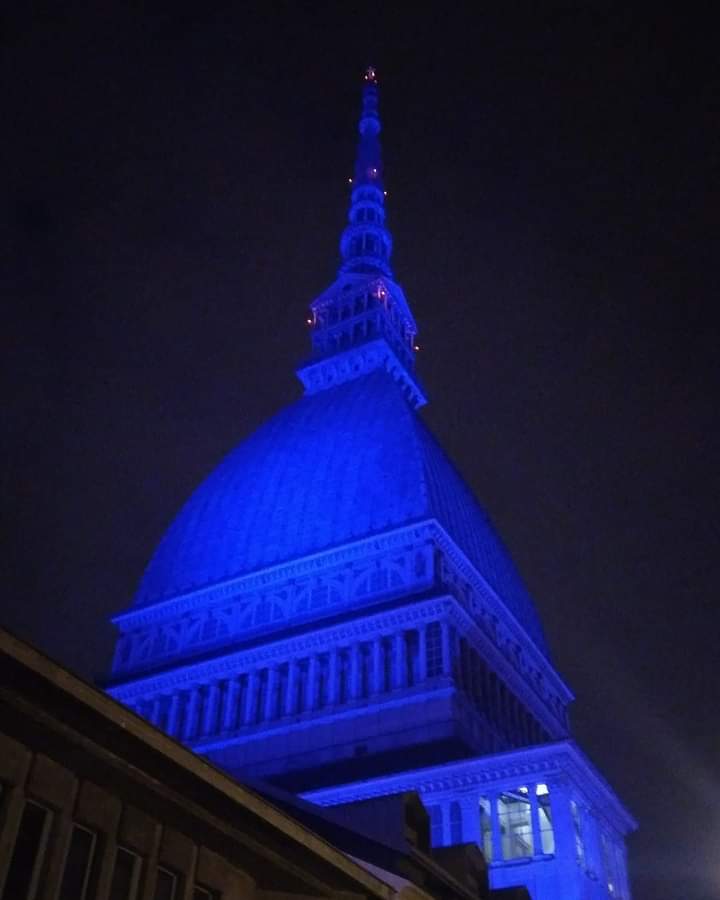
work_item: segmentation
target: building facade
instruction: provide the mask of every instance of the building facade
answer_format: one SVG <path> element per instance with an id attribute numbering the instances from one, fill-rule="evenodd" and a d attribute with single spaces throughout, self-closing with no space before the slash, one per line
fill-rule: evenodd
<path id="1" fill-rule="evenodd" d="M 321 808 L 281 791 L 250 788 L 225 775 L 127 709 L 0 628 L 0 899 L 14 900 L 322 900 L 529 900 L 524 889 L 490 891 L 486 864 L 478 847 L 471 843 L 457 848 L 430 848 L 428 815 L 416 794 L 406 792 Z"/>
<path id="2" fill-rule="evenodd" d="M 305 393 L 235 449 L 190 498 L 164 537 L 146 571 L 133 606 L 113 619 L 120 633 L 108 692 L 163 730 L 237 777 L 258 777 L 327 806 L 409 790 L 418 790 L 431 816 L 433 840 L 438 847 L 473 842 L 487 855 L 492 885 L 526 884 L 535 900 L 630 900 L 623 842 L 635 823 L 570 738 L 567 711 L 573 695 L 553 666 L 534 604 L 483 509 L 417 413 L 427 399 L 415 368 L 417 325 L 390 265 L 392 241 L 386 220 L 376 74 L 371 68 L 364 75 L 357 158 L 337 280 L 310 305 L 311 355 L 297 372 Z"/>

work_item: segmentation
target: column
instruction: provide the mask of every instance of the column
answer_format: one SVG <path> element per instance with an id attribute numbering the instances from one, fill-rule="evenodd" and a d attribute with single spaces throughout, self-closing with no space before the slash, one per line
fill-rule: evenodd
<path id="1" fill-rule="evenodd" d="M 382 692 L 384 683 L 383 649 L 382 642 L 382 638 L 378 637 L 373 640 L 372 645 L 372 660 L 371 664 L 372 670 L 372 679 L 371 692 L 375 694 Z"/>
<path id="2" fill-rule="evenodd" d="M 338 655 L 338 649 L 335 647 L 329 651 L 328 677 L 328 682 L 327 693 L 329 706 L 335 705 L 337 701 L 338 691 L 338 666 L 339 662 Z"/>
<path id="3" fill-rule="evenodd" d="M 577 854 L 575 840 L 575 833 L 570 806 L 570 785 L 562 776 L 548 783 L 555 841 L 556 857 L 563 862 L 563 867 L 567 873 L 575 871 L 574 865 L 577 859 Z"/>
<path id="4" fill-rule="evenodd" d="M 206 702 L 203 719 L 202 733 L 206 735 L 214 734 L 218 729 L 218 716 L 220 696 L 220 687 L 216 682 L 210 684 L 207 689 Z"/>
<path id="5" fill-rule="evenodd" d="M 278 714 L 278 699 L 277 695 L 279 674 L 277 667 L 273 666 L 268 669 L 267 691 L 265 701 L 264 720 L 270 721 L 276 718 Z"/>
<path id="6" fill-rule="evenodd" d="M 450 800 L 444 800 L 439 804 L 442 810 L 443 834 L 443 846 L 451 846 L 451 833 L 450 810 Z"/>
<path id="7" fill-rule="evenodd" d="M 418 629 L 418 682 L 421 683 L 425 682 L 427 678 L 427 625 L 423 624 Z"/>
<path id="8" fill-rule="evenodd" d="M 534 782 L 528 785 L 528 797 L 530 804 L 533 851 L 533 855 L 536 856 L 543 854 L 542 845 L 538 804 L 537 797 L 537 786 Z"/>
<path id="9" fill-rule="evenodd" d="M 405 637 L 403 631 L 393 635 L 392 641 L 393 653 L 393 688 L 400 688 L 405 687 L 407 670 Z"/>
<path id="10" fill-rule="evenodd" d="M 450 625 L 445 621 L 441 621 L 441 636 L 442 658 L 442 671 L 443 675 L 452 675 L 452 670 L 451 648 L 450 631 Z"/>
<path id="11" fill-rule="evenodd" d="M 285 699 L 285 715 L 291 715 L 295 713 L 295 697 L 296 691 L 297 665 L 294 660 L 290 660 L 288 664 L 288 670 L 287 687 Z"/>
<path id="12" fill-rule="evenodd" d="M 483 847 L 480 826 L 479 796 L 474 792 L 458 798 L 462 808 L 463 834 L 463 843 L 475 843 L 482 851 Z"/>
<path id="13" fill-rule="evenodd" d="M 353 643 L 350 648 L 349 686 L 348 694 L 350 699 L 357 699 L 360 695 L 361 677 L 360 668 L 361 664 L 360 651 L 360 645 L 357 643 Z"/>
<path id="14" fill-rule="evenodd" d="M 503 845 L 498 806 L 498 802 L 500 798 L 500 793 L 495 792 L 487 795 L 491 805 L 492 850 L 493 852 L 493 861 L 496 862 L 503 860 Z"/>
<path id="15" fill-rule="evenodd" d="M 197 714 L 200 701 L 200 695 L 199 688 L 196 687 L 190 690 L 186 703 L 184 724 L 183 731 L 183 740 L 191 739 L 195 734 L 197 730 Z"/>
<path id="16" fill-rule="evenodd" d="M 314 710 L 317 706 L 317 698 L 318 694 L 317 690 L 318 670 L 318 659 L 316 655 L 312 655 L 309 659 L 307 677 L 305 706 L 308 711 Z"/>
<path id="17" fill-rule="evenodd" d="M 243 724 L 252 724 L 256 721 L 257 715 L 257 702 L 258 672 L 256 671 L 249 672 L 243 715 Z"/>
<path id="18" fill-rule="evenodd" d="M 170 697 L 167 720 L 166 727 L 166 731 L 168 735 L 175 737 L 177 736 L 179 712 L 180 710 L 180 696 L 179 692 L 175 692 Z"/>
<path id="19" fill-rule="evenodd" d="M 239 682 L 237 678 L 233 678 L 228 680 L 225 686 L 223 702 L 221 727 L 223 731 L 231 730 L 235 728 L 237 724 L 237 703 L 239 691 Z"/>

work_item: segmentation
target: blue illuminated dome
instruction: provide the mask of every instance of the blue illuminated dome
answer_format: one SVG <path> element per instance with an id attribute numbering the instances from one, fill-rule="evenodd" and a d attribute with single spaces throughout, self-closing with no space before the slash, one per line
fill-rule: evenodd
<path id="1" fill-rule="evenodd" d="M 364 73 L 358 145 L 336 279 L 309 306 L 310 355 L 297 370 L 304 396 L 269 419 L 229 454 L 192 495 L 162 539 L 142 580 L 134 605 L 113 618 L 119 632 L 109 690 L 113 696 L 217 766 L 241 779 L 262 779 L 322 806 L 341 806 L 343 818 L 357 808 L 363 822 L 377 798 L 417 791 L 428 814 L 432 847 L 476 845 L 484 853 L 493 890 L 525 884 L 534 900 L 629 900 L 623 839 L 636 823 L 571 740 L 567 711 L 573 695 L 551 662 L 533 602 L 482 507 L 422 420 L 419 410 L 428 400 L 416 372 L 417 324 L 391 264 L 393 241 L 387 226 L 376 71 Z"/>
<path id="2" fill-rule="evenodd" d="M 392 239 L 386 221 L 377 82 L 374 68 L 365 71 L 357 153 L 347 223 L 340 238 L 340 265 L 336 281 L 310 305 L 312 354 L 297 373 L 305 388 L 305 396 L 275 416 L 230 454 L 191 497 L 161 542 L 143 578 L 135 607 L 144 607 L 242 576 L 410 524 L 434 520 L 441 526 L 542 651 L 546 652 L 541 626 L 528 593 L 482 508 L 417 414 L 427 398 L 415 372 L 417 326 L 401 287 L 394 279 L 391 266 Z"/>
<path id="3" fill-rule="evenodd" d="M 164 537 L 142 580 L 137 603 L 148 604 L 401 526 L 430 519 L 438 520 L 535 641 L 544 648 L 541 626 L 528 593 L 486 515 L 429 430 L 409 404 L 401 388 L 385 371 L 375 371 L 330 389 L 307 395 L 276 415 L 233 451 L 195 492 Z"/>

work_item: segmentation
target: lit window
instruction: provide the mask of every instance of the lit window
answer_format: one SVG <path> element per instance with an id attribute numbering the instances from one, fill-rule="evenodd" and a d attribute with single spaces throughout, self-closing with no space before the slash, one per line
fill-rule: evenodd
<path id="1" fill-rule="evenodd" d="M 95 833 L 78 825 L 73 825 L 69 847 L 67 852 L 59 895 L 59 900 L 85 900 L 90 883 L 96 846 L 96 837 Z"/>
<path id="2" fill-rule="evenodd" d="M 139 856 L 123 847 L 118 847 L 116 853 L 112 879 L 110 890 L 109 900 L 137 900 L 141 870 L 141 860 Z"/>
<path id="3" fill-rule="evenodd" d="M 576 855 L 578 861 L 583 868 L 585 864 L 585 851 L 581 823 L 580 813 L 577 805 L 575 801 L 571 799 L 570 803 L 573 825 L 575 841 Z"/>
<path id="4" fill-rule="evenodd" d="M 516 791 L 504 793 L 499 797 L 497 803 L 500 828 L 502 839 L 502 858 L 508 860 L 529 857 L 533 856 L 533 840 L 531 820 L 531 807 L 526 787 L 520 787 Z"/>

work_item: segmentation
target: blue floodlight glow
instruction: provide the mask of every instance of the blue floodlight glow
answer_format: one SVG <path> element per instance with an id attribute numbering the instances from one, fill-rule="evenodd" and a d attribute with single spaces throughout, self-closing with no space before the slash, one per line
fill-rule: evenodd
<path id="1" fill-rule="evenodd" d="M 297 373 L 306 390 L 300 400 L 281 410 L 227 456 L 186 503 L 160 543 L 144 575 L 133 606 L 113 619 L 120 632 L 109 693 L 234 776 L 263 777 L 325 806 L 416 789 L 430 812 L 433 844 L 474 842 L 486 853 L 493 888 L 526 883 L 534 900 L 630 900 L 623 839 L 636 825 L 612 791 L 571 740 L 566 710 L 573 697 L 551 663 L 536 608 L 489 518 L 416 411 L 427 401 L 414 367 L 418 330 L 407 301 L 390 268 L 392 240 L 386 221 L 376 70 L 364 73 L 357 156 L 337 278 L 310 306 L 311 353 Z"/>

